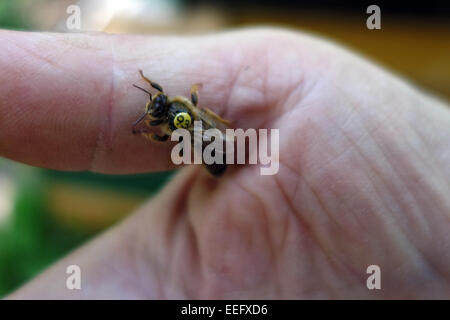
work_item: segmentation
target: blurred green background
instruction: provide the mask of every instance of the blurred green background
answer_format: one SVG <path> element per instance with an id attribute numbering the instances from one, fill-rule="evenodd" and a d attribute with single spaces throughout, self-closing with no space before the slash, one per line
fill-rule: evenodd
<path id="1" fill-rule="evenodd" d="M 1 177 L 0 190 L 4 199 L 0 200 L 1 213 L 0 222 L 0 296 L 5 295 L 38 273 L 53 262 L 106 227 L 114 223 L 131 211 L 149 196 L 155 193 L 170 177 L 173 172 L 165 172 L 148 174 L 115 176 L 96 174 L 87 172 L 79 173 L 62 172 L 35 168 L 0 159 Z"/>
<path id="2" fill-rule="evenodd" d="M 366 7 L 372 3 L 351 4 L 342 1 L 320 0 L 313 1 L 263 0 L 258 1 L 202 0 L 84 0 L 77 1 L 55 0 L 0 0 L 0 28 L 66 32 L 67 6 L 77 3 L 81 9 L 82 31 L 100 31 L 120 33 L 193 33 L 217 31 L 233 27 L 260 25 L 277 25 L 309 31 L 331 38 L 361 52 L 425 88 L 446 98 L 450 98 L 450 21 L 449 16 L 450 2 L 427 1 L 426 6 L 402 1 L 376 1 L 382 10 L 382 30 L 371 31 L 366 28 Z M 173 172 L 136 175 L 114 176 L 83 172 L 77 173 L 62 172 L 33 168 L 0 158 L 0 297 L 4 296 L 37 274 L 50 264 L 99 232 L 120 220 L 161 188 L 170 178 Z"/>

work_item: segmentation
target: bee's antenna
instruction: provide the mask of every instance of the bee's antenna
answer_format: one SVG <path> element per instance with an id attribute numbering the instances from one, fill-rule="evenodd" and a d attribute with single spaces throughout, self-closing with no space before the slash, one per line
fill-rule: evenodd
<path id="1" fill-rule="evenodd" d="M 136 131 L 136 127 L 147 115 L 147 113 L 145 113 L 133 124 L 132 131 L 133 134 L 138 133 L 137 129 Z"/>
<path id="2" fill-rule="evenodd" d="M 133 85 L 134 87 L 148 94 L 150 98 L 151 101 L 152 99 L 152 94 L 148 91 L 134 84 Z"/>

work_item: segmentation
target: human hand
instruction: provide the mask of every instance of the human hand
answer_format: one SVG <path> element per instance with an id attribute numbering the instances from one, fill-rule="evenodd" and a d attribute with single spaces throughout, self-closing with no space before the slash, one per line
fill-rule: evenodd
<path id="1" fill-rule="evenodd" d="M 203 82 L 199 104 L 210 108 L 233 123 L 236 128 L 280 128 L 280 167 L 277 175 L 260 176 L 258 165 L 241 166 L 219 179 L 211 178 L 200 165 L 184 168 L 163 191 L 124 221 L 56 264 L 13 294 L 9 298 L 277 298 L 425 298 L 450 296 L 450 160 L 450 113 L 446 106 L 366 61 L 328 42 L 301 34 L 277 30 L 248 30 L 200 37 L 170 37 L 86 34 L 46 34 L 0 31 L 0 80 L 0 155 L 32 165 L 61 170 L 88 170 L 105 173 L 126 173 L 145 172 L 171 168 L 169 144 L 154 144 L 131 134 L 131 124 L 141 114 L 146 98 L 131 86 L 139 81 L 137 70 L 142 68 L 147 75 L 161 84 L 170 95 L 186 95 L 192 83 Z M 82 290 L 65 290 L 66 266 L 78 264 L 82 271 Z M 381 267 L 382 290 L 368 290 L 366 267 L 374 264 Z"/>

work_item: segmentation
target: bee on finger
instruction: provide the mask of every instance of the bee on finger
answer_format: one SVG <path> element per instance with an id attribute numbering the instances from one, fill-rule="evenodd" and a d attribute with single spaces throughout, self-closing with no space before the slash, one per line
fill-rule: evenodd
<path id="1" fill-rule="evenodd" d="M 145 89 L 133 84 L 133 86 L 149 95 L 149 100 L 146 104 L 144 113 L 134 124 L 132 130 L 133 134 L 140 134 L 151 141 L 164 142 L 168 140 L 174 130 L 181 128 L 188 130 L 191 135 L 191 146 L 194 147 L 194 121 L 201 121 L 203 130 L 214 129 L 219 129 L 225 138 L 225 129 L 230 127 L 230 123 L 207 108 L 202 108 L 198 106 L 198 91 L 201 84 L 196 84 L 192 85 L 190 99 L 182 96 L 169 97 L 158 83 L 152 81 L 144 75 L 142 70 L 139 70 L 141 78 L 157 91 L 156 95 L 151 93 Z M 221 176 L 226 170 L 225 158 L 222 163 L 204 164 L 209 173 L 215 176 Z M 144 130 L 138 130 L 137 125 L 142 122 L 149 128 L 153 128 L 158 127 L 162 134 L 158 134 Z M 202 140 L 202 150 L 208 145 Z"/>

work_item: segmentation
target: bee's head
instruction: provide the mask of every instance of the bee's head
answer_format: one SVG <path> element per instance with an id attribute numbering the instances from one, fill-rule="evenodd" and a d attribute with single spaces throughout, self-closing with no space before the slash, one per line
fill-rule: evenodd
<path id="1" fill-rule="evenodd" d="M 150 115 L 152 117 L 158 119 L 160 119 L 167 115 L 168 109 L 168 99 L 166 95 L 162 93 L 158 93 L 147 103 L 146 108 L 146 113 Z"/>
<path id="2" fill-rule="evenodd" d="M 168 98 L 165 94 L 161 92 L 156 94 L 157 95 L 152 96 L 152 94 L 146 90 L 138 86 L 134 85 L 133 86 L 143 91 L 149 95 L 149 99 L 147 103 L 146 102 L 145 112 L 133 125 L 132 132 L 135 134 L 139 132 L 136 128 L 139 123 L 145 119 L 148 115 L 154 118 L 159 119 L 163 118 L 167 115 L 168 109 Z"/>

